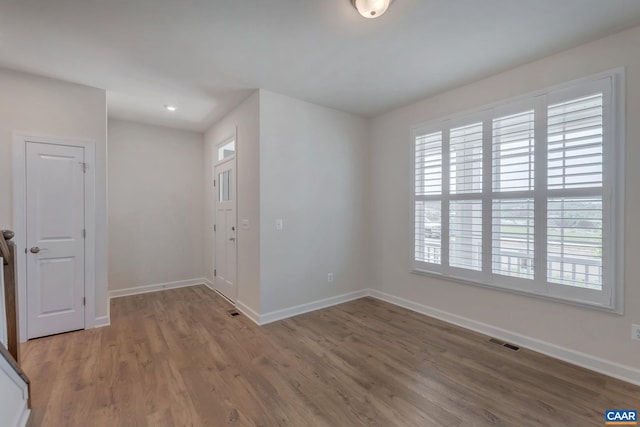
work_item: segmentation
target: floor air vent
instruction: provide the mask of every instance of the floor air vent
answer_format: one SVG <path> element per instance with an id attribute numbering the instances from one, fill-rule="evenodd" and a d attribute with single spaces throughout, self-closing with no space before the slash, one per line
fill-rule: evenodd
<path id="1" fill-rule="evenodd" d="M 517 346 L 497 339 L 495 338 L 490 338 L 489 341 L 490 342 L 504 347 L 514 351 L 519 351 L 520 349 L 521 348 Z"/>
<path id="2" fill-rule="evenodd" d="M 228 309 L 228 313 L 230 317 L 232 317 L 239 316 L 240 314 L 237 310 L 233 309 L 229 310 Z"/>

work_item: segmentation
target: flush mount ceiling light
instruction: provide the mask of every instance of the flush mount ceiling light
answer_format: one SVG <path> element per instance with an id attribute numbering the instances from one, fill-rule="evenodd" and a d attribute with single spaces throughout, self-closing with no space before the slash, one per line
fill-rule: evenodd
<path id="1" fill-rule="evenodd" d="M 176 107 L 171 105 L 164 105 L 164 108 L 169 111 L 174 112 L 172 111 L 176 111 Z"/>
<path id="2" fill-rule="evenodd" d="M 392 0 L 352 0 L 352 3 L 361 15 L 366 18 L 376 18 L 380 16 L 385 13 L 390 4 Z"/>

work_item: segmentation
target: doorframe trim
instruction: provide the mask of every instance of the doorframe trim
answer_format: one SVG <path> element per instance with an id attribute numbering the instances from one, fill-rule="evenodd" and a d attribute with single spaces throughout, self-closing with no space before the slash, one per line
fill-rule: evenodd
<path id="1" fill-rule="evenodd" d="M 13 198 L 13 225 L 16 236 L 15 241 L 17 248 L 17 273 L 20 342 L 27 342 L 27 291 L 26 287 L 27 261 L 24 250 L 27 246 L 26 237 L 26 142 L 32 142 L 56 145 L 83 147 L 87 166 L 84 183 L 84 199 L 86 236 L 85 241 L 85 267 L 84 282 L 86 303 L 84 317 L 84 329 L 91 329 L 95 327 L 95 275 L 96 241 L 95 218 L 96 214 L 95 177 L 95 141 L 88 139 L 69 138 L 48 136 L 31 132 L 13 132 L 12 158 Z"/>

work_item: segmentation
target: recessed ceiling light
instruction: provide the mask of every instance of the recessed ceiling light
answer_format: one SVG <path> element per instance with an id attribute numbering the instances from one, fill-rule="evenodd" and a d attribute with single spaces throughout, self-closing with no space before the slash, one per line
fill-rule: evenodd
<path id="1" fill-rule="evenodd" d="M 169 105 L 164 105 L 164 108 L 169 111 L 176 111 L 177 108 L 175 106 Z"/>
<path id="2" fill-rule="evenodd" d="M 376 18 L 380 16 L 385 13 L 390 4 L 392 0 L 352 0 L 352 3 L 361 15 L 366 18 Z"/>

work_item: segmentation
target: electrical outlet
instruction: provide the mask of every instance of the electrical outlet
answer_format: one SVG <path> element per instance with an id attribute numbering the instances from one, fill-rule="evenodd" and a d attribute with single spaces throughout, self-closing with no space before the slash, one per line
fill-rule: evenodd
<path id="1" fill-rule="evenodd" d="M 283 230 L 283 219 L 276 219 L 275 226 L 277 231 L 278 230 Z"/>
<path id="2" fill-rule="evenodd" d="M 632 324 L 632 340 L 636 340 L 640 341 L 640 325 L 636 324 Z"/>
<path id="3" fill-rule="evenodd" d="M 333 273 L 328 273 L 327 278 L 327 280 L 329 283 L 334 282 L 334 277 Z"/>

